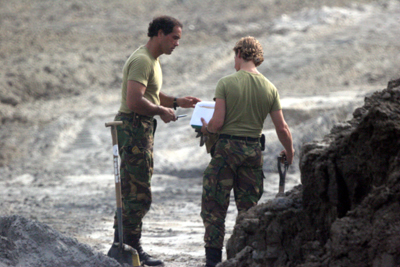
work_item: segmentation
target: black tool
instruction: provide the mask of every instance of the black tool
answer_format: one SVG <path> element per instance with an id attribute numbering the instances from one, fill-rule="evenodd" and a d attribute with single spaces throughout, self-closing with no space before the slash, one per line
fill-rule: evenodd
<path id="1" fill-rule="evenodd" d="M 282 196 L 284 195 L 285 187 L 285 181 L 286 173 L 289 167 L 289 165 L 286 159 L 286 154 L 285 156 L 284 154 L 277 157 L 277 164 L 279 175 L 279 191 L 276 197 Z M 283 171 L 282 169 L 282 162 L 284 166 Z"/>

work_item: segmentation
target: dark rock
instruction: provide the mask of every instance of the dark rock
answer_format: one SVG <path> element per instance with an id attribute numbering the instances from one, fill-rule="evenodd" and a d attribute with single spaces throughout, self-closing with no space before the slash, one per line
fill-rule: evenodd
<path id="1" fill-rule="evenodd" d="M 304 144 L 300 156 L 301 184 L 281 198 L 276 198 L 253 208 L 238 217 L 233 234 L 227 244 L 228 260 L 220 265 L 225 267 L 238 266 L 380 266 L 400 266 L 400 100 L 400 79 L 389 82 L 387 89 L 367 97 L 364 106 L 354 111 L 352 120 L 336 125 L 323 140 Z"/>
<path id="2" fill-rule="evenodd" d="M 5 95 L 0 92 L 0 101 L 1 103 L 9 105 L 14 106 L 18 105 L 20 101 L 18 98 L 11 94 L 7 95 Z"/>

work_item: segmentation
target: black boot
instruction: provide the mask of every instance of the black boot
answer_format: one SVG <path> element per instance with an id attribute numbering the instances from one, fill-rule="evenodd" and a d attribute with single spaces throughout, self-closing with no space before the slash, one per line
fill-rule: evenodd
<path id="1" fill-rule="evenodd" d="M 219 263 L 222 261 L 222 250 L 220 249 L 206 247 L 205 251 L 206 253 L 206 267 L 214 267 Z"/>
<path id="2" fill-rule="evenodd" d="M 163 262 L 161 260 L 155 259 L 150 255 L 145 252 L 144 251 L 141 245 L 140 239 L 140 235 L 127 235 L 126 239 L 126 244 L 130 245 L 131 246 L 135 249 L 136 249 L 139 255 L 140 260 L 142 264 L 150 266 L 163 266 Z"/>

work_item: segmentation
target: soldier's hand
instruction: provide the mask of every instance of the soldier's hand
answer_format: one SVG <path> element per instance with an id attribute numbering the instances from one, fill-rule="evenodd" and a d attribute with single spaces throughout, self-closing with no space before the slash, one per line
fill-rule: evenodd
<path id="1" fill-rule="evenodd" d="M 198 98 L 190 96 L 186 96 L 188 97 L 182 97 L 177 99 L 177 103 L 179 107 L 186 108 L 194 108 L 196 104 L 197 103 L 202 101 Z"/>
<path id="2" fill-rule="evenodd" d="M 293 148 L 291 151 L 287 151 L 285 150 L 281 151 L 280 156 L 284 155 L 286 156 L 286 160 L 290 166 L 293 162 L 293 160 L 295 151 Z"/>
<path id="3" fill-rule="evenodd" d="M 176 117 L 173 109 L 160 106 L 160 108 L 162 112 L 162 114 L 160 114 L 160 118 L 166 123 L 169 123 L 171 121 L 176 121 Z"/>
<path id="4" fill-rule="evenodd" d="M 208 133 L 206 129 L 207 125 L 208 125 L 204 118 L 201 118 L 202 125 L 201 132 L 203 135 L 208 135 Z"/>

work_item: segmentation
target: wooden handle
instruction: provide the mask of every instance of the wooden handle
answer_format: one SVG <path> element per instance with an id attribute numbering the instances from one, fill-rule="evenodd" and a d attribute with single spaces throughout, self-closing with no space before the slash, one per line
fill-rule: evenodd
<path id="1" fill-rule="evenodd" d="M 106 128 L 107 127 L 111 127 L 111 131 L 113 147 L 115 145 L 118 145 L 117 133 L 117 129 L 116 126 L 121 125 L 124 123 L 121 121 L 113 121 L 111 122 L 105 123 Z"/>
<path id="2" fill-rule="evenodd" d="M 105 127 L 116 126 L 121 125 L 124 123 L 121 121 L 113 121 L 111 122 L 105 123 Z"/>
<path id="3" fill-rule="evenodd" d="M 111 131 L 113 148 L 114 174 L 115 180 L 116 204 L 117 204 L 117 218 L 119 237 L 119 247 L 122 251 L 123 239 L 123 233 L 122 212 L 122 202 L 121 183 L 121 179 L 119 174 L 118 153 L 119 155 L 118 148 L 118 139 L 117 130 L 116 126 L 121 125 L 124 123 L 121 121 L 113 121 L 111 122 L 105 123 L 105 127 L 111 127 Z"/>

